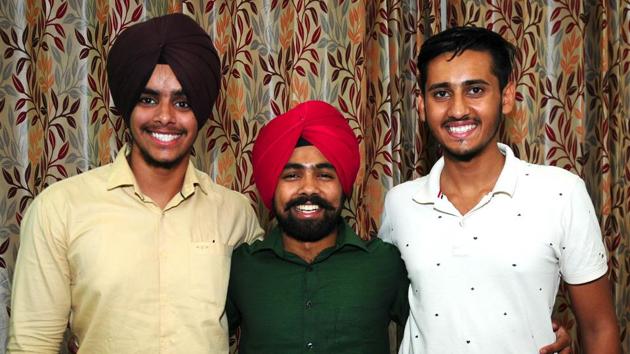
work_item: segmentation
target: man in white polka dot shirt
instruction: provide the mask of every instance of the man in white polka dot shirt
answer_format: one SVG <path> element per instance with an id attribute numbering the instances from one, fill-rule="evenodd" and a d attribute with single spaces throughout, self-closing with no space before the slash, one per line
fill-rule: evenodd
<path id="1" fill-rule="evenodd" d="M 560 280 L 566 283 L 577 320 L 582 343 L 586 353 L 620 353 L 619 334 L 607 276 L 607 259 L 597 219 L 583 181 L 575 175 L 560 168 L 530 164 L 515 157 L 509 147 L 498 143 L 498 131 L 503 115 L 509 113 L 514 106 L 516 86 L 510 78 L 515 50 L 513 46 L 492 31 L 470 27 L 448 29 L 424 42 L 418 60 L 421 94 L 418 101 L 421 116 L 442 148 L 444 154 L 427 176 L 395 186 L 386 197 L 380 237 L 398 246 L 405 262 L 411 282 L 409 290 L 410 314 L 406 324 L 400 353 L 538 353 L 542 347 L 555 340 L 550 319 Z"/>

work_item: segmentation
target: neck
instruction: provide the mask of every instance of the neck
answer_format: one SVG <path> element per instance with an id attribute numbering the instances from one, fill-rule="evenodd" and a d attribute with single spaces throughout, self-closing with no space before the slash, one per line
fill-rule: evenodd
<path id="1" fill-rule="evenodd" d="M 185 158 L 178 164 L 170 168 L 162 168 L 148 164 L 141 155 L 137 148 L 132 148 L 131 153 L 128 157 L 129 164 L 141 192 L 152 199 L 161 209 L 164 209 L 168 203 L 175 195 L 181 191 L 189 160 L 189 158 Z"/>
<path id="2" fill-rule="evenodd" d="M 312 263 L 314 260 L 322 251 L 335 245 L 338 233 L 338 229 L 336 227 L 333 232 L 318 241 L 312 242 L 305 242 L 294 239 L 283 232 L 282 237 L 283 246 L 285 251 L 293 253 L 308 263 Z"/>
<path id="3" fill-rule="evenodd" d="M 467 161 L 462 161 L 444 154 L 444 166 L 440 178 L 440 188 L 442 192 L 460 212 L 463 215 L 473 208 L 484 195 L 492 191 L 504 166 L 505 157 L 499 150 L 495 143 L 480 154 Z"/>

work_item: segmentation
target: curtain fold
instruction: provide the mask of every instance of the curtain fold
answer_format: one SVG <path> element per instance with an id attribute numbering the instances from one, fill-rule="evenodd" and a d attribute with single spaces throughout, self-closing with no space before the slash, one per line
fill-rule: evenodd
<path id="1" fill-rule="evenodd" d="M 630 72 L 630 1 L 578 0 L 519 1 L 429 0 L 211 0 L 10 0 L 0 3 L 0 165 L 0 267 L 13 272 L 21 218 L 32 199 L 49 184 L 109 162 L 128 138 L 123 122 L 111 103 L 105 69 L 108 49 L 121 31 L 132 24 L 165 13 L 182 12 L 192 17 L 209 32 L 222 59 L 222 89 L 211 119 L 200 131 L 192 161 L 221 184 L 246 194 L 266 228 L 271 218 L 259 200 L 252 178 L 251 147 L 262 124 L 308 98 L 326 100 L 341 110 L 360 139 L 362 167 L 343 215 L 363 237 L 374 237 L 380 222 L 383 198 L 392 186 L 428 173 L 439 150 L 418 118 L 416 99 L 418 92 L 415 61 L 424 38 L 444 27 L 473 24 L 496 30 L 518 47 L 515 77 L 518 103 L 501 128 L 501 136 L 523 160 L 562 167 L 580 175 L 585 181 L 599 217 L 610 260 L 610 269 L 624 350 L 630 353 L 630 307 Z M 561 289 L 556 308 L 557 318 L 577 336 L 565 289 Z M 440 23 L 444 4 L 446 23 Z M 574 353 L 580 353 L 579 343 L 574 344 Z"/>

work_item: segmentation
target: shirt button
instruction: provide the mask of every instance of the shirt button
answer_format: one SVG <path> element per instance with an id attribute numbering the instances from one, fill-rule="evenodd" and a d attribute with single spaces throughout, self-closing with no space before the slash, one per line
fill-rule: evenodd
<path id="1" fill-rule="evenodd" d="M 309 266 L 306 268 L 307 272 L 312 272 L 313 271 L 313 267 L 311 266 Z"/>
<path id="2" fill-rule="evenodd" d="M 312 350 L 314 345 L 312 344 L 314 343 L 310 342 L 306 344 L 306 347 L 308 350 Z"/>
<path id="3" fill-rule="evenodd" d="M 312 301 L 310 300 L 309 299 L 306 303 L 306 308 L 309 309 L 312 307 Z"/>

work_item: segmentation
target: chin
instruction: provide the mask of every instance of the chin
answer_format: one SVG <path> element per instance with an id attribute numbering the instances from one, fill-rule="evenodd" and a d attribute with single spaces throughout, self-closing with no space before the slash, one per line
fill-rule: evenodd
<path id="1" fill-rule="evenodd" d="M 146 151 L 141 148 L 142 156 L 143 160 L 149 165 L 154 167 L 166 169 L 171 169 L 175 167 L 180 165 L 190 154 L 186 153 L 173 157 L 165 157 L 159 158 L 152 155 Z"/>
<path id="2" fill-rule="evenodd" d="M 479 155 L 480 151 L 479 150 L 457 151 L 453 151 L 448 149 L 444 149 L 444 154 L 448 156 L 450 159 L 465 162 L 470 161 L 474 158 Z"/>

